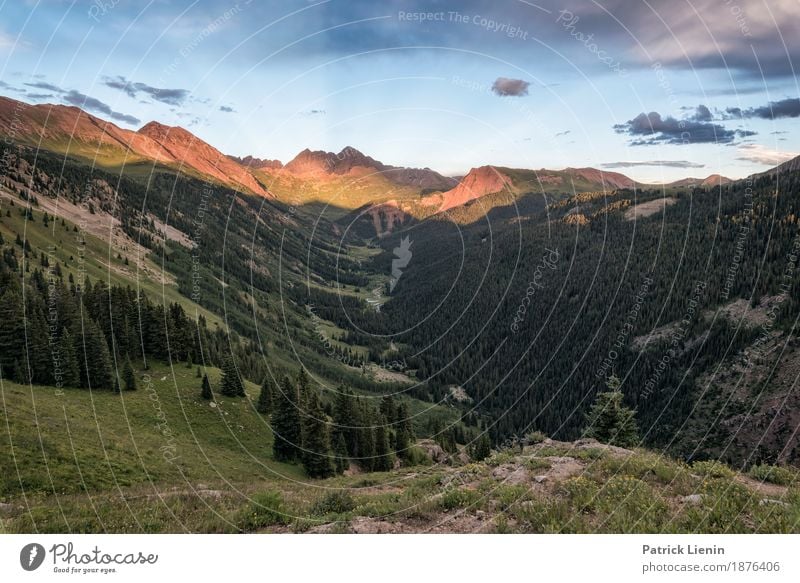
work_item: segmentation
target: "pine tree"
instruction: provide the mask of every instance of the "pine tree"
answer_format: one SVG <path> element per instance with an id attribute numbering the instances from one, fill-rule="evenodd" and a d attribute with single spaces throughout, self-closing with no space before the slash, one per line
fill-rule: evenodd
<path id="1" fill-rule="evenodd" d="M 67 328 L 64 328 L 59 341 L 59 363 L 61 371 L 60 385 L 68 387 L 80 387 L 80 369 L 73 339 Z"/>
<path id="2" fill-rule="evenodd" d="M 325 478 L 334 475 L 334 468 L 331 460 L 330 443 L 330 433 L 325 414 L 322 408 L 316 391 L 311 391 L 307 398 L 308 402 L 303 420 L 303 434 L 304 438 L 302 458 L 304 467 L 308 476 L 312 478 Z"/>
<path id="3" fill-rule="evenodd" d="M 266 378 L 262 384 L 257 404 L 255 409 L 261 414 L 266 415 L 271 413 L 273 409 L 273 400 L 272 387 L 269 379 Z"/>
<path id="4" fill-rule="evenodd" d="M 356 457 L 358 454 L 358 421 L 356 407 L 356 402 L 352 392 L 345 387 L 340 387 L 335 397 L 333 410 L 334 428 L 334 442 L 338 444 L 340 435 L 345 442 L 347 454 L 351 457 Z"/>
<path id="5" fill-rule="evenodd" d="M 587 416 L 588 427 L 585 432 L 586 437 L 592 437 L 603 443 L 624 447 L 630 447 L 639 444 L 638 430 L 635 417 L 636 411 L 623 405 L 624 396 L 620 388 L 621 382 L 617 377 L 612 375 L 608 380 L 607 385 L 609 391 L 599 393 Z"/>
<path id="6" fill-rule="evenodd" d="M 335 445 L 335 452 L 336 456 L 335 461 L 336 473 L 340 474 L 347 470 L 349 466 L 348 454 L 346 442 L 343 433 L 339 432 L 337 435 Z"/>
<path id="7" fill-rule="evenodd" d="M 213 394 L 209 380 L 207 374 L 204 374 L 202 378 L 201 397 L 205 400 L 213 400 Z"/>
<path id="8" fill-rule="evenodd" d="M 76 334 L 73 338 L 79 364 L 82 387 L 96 389 L 114 389 L 114 383 L 111 360 L 107 343 L 102 332 L 91 317 L 83 317 L 83 334 Z"/>
<path id="9" fill-rule="evenodd" d="M 394 457 L 391 450 L 389 436 L 389 430 L 384 417 L 380 414 L 375 431 L 375 457 L 373 467 L 374 471 L 390 471 L 393 467 L 394 461 Z"/>
<path id="10" fill-rule="evenodd" d="M 302 440 L 300 417 L 298 406 L 299 394 L 296 386 L 290 381 L 288 377 L 284 377 L 280 390 L 276 393 L 276 402 L 272 417 L 272 427 L 274 435 L 273 451 L 275 459 L 279 461 L 289 462 L 298 460 L 301 456 Z"/>
<path id="11" fill-rule="evenodd" d="M 399 456 L 406 457 L 410 454 L 410 448 L 414 440 L 413 429 L 409 409 L 407 404 L 403 402 L 397 407 L 396 422 L 397 420 L 395 442 L 395 449 Z"/>
<path id="12" fill-rule="evenodd" d="M 481 461 L 487 458 L 491 453 L 491 441 L 489 437 L 486 433 L 483 433 L 469 445 L 468 450 L 470 458 L 474 461 Z"/>
<path id="13" fill-rule="evenodd" d="M 223 364 L 222 370 L 223 374 L 221 382 L 221 394 L 230 397 L 246 396 L 243 384 L 238 372 L 232 356 L 228 355 Z"/>
<path id="14" fill-rule="evenodd" d="M 137 384 L 135 374 L 129 357 L 126 357 L 125 363 L 124 363 L 122 371 L 122 378 L 126 391 L 132 391 L 137 389 Z"/>

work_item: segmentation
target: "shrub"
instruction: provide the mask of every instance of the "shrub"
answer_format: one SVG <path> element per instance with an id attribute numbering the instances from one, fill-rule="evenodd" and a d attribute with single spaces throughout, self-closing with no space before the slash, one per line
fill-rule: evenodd
<path id="1" fill-rule="evenodd" d="M 702 476 L 713 478 L 721 478 L 732 479 L 735 474 L 733 470 L 721 462 L 714 460 L 710 460 L 708 461 L 698 461 L 693 463 L 692 468 L 694 471 Z"/>
<path id="2" fill-rule="evenodd" d="M 356 506 L 355 500 L 349 492 L 341 490 L 337 490 L 328 493 L 314 503 L 311 510 L 314 515 L 341 514 L 352 511 Z"/>
<path id="3" fill-rule="evenodd" d="M 797 480 L 795 473 L 788 469 L 783 467 L 768 465 L 756 465 L 751 468 L 749 472 L 750 476 L 755 479 L 772 483 L 783 486 L 786 486 Z"/>
<path id="4" fill-rule="evenodd" d="M 543 432 L 537 430 L 529 433 L 525 437 L 526 442 L 531 445 L 540 443 L 544 442 L 547 437 Z"/>
<path id="5" fill-rule="evenodd" d="M 470 506 L 476 503 L 479 499 L 480 495 L 477 491 L 465 489 L 450 489 L 445 491 L 440 500 L 440 505 L 443 509 L 448 510 Z"/>
<path id="6" fill-rule="evenodd" d="M 287 524 L 289 518 L 285 509 L 282 494 L 276 491 L 265 491 L 253 495 L 251 502 L 237 522 L 242 529 L 248 531 L 272 525 Z"/>

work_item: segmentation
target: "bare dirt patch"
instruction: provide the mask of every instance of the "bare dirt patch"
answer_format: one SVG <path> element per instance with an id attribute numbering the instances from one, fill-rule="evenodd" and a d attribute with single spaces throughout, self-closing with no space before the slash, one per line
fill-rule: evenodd
<path id="1" fill-rule="evenodd" d="M 643 218 L 651 216 L 662 211 L 667 207 L 676 203 L 677 199 L 671 197 L 667 197 L 641 203 L 627 210 L 624 214 L 624 219 L 629 221 Z"/>

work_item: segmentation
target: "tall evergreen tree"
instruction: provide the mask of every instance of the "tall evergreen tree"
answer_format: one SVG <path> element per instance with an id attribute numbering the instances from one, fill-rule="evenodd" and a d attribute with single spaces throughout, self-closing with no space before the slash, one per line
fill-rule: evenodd
<path id="1" fill-rule="evenodd" d="M 635 417 L 636 411 L 623 404 L 624 396 L 620 388 L 622 384 L 617 377 L 612 375 L 607 382 L 608 391 L 599 393 L 587 416 L 587 427 L 585 433 L 586 437 L 592 437 L 603 443 L 624 447 L 630 447 L 639 444 L 638 428 Z"/>
<path id="2" fill-rule="evenodd" d="M 63 328 L 59 343 L 59 363 L 61 376 L 60 380 L 61 386 L 72 387 L 80 387 L 80 369 L 73 339 L 67 328 Z"/>
<path id="3" fill-rule="evenodd" d="M 311 391 L 308 395 L 307 404 L 303 421 L 303 451 L 302 455 L 303 465 L 309 477 L 316 478 L 325 478 L 334 474 L 334 469 L 331 458 L 330 443 L 330 429 L 316 391 Z"/>
<path id="4" fill-rule="evenodd" d="M 269 378 L 265 378 L 262 384 L 257 403 L 256 410 L 261 414 L 266 415 L 271 413 L 273 409 L 273 395 L 272 386 Z"/>
<path id="5" fill-rule="evenodd" d="M 127 357 L 123 365 L 122 374 L 122 378 L 126 392 L 127 391 L 137 390 L 137 384 L 135 374 L 129 357 Z"/>
<path id="6" fill-rule="evenodd" d="M 335 463 L 336 473 L 340 474 L 347 470 L 349 466 L 348 452 L 344 434 L 340 432 L 336 434 L 336 440 L 334 445 L 335 449 Z"/>
<path id="7" fill-rule="evenodd" d="M 302 431 L 298 406 L 299 396 L 297 386 L 290 381 L 288 377 L 284 377 L 281 386 L 276 395 L 275 406 L 272 416 L 272 427 L 274 435 L 274 441 L 273 448 L 274 456 L 277 461 L 290 462 L 300 460 L 302 448 Z"/>
<path id="8" fill-rule="evenodd" d="M 213 394 L 209 380 L 207 374 L 204 374 L 202 378 L 201 391 L 201 397 L 205 400 L 213 400 Z"/>
<path id="9" fill-rule="evenodd" d="M 399 405 L 397 409 L 395 445 L 395 449 L 400 457 L 407 457 L 410 452 L 410 448 L 414 440 L 414 436 L 410 412 L 407 404 L 404 402 Z"/>
<path id="10" fill-rule="evenodd" d="M 394 461 L 394 457 L 391 449 L 389 437 L 389 429 L 387 425 L 386 420 L 381 414 L 377 421 L 377 425 L 374 430 L 375 440 L 375 447 L 373 469 L 377 471 L 390 471 L 393 467 Z"/>
<path id="11" fill-rule="evenodd" d="M 244 386 L 233 359 L 232 355 L 228 355 L 225 360 L 222 367 L 221 394 L 231 397 L 245 396 Z"/>
<path id="12" fill-rule="evenodd" d="M 82 334 L 74 334 L 74 342 L 79 363 L 81 380 L 81 386 L 94 389 L 114 389 L 114 381 L 111 360 L 105 336 L 98 326 L 91 317 L 85 316 L 83 320 Z"/>

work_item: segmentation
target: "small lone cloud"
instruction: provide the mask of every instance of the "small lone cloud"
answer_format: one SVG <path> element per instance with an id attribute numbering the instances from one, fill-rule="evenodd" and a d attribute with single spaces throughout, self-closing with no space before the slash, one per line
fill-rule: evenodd
<path id="1" fill-rule="evenodd" d="M 219 111 L 227 113 L 232 113 L 236 111 L 231 107 L 227 106 L 226 106 L 220 106 L 219 109 Z"/>
<path id="2" fill-rule="evenodd" d="M 494 93 L 500 96 L 523 96 L 528 95 L 528 90 L 530 83 L 523 80 L 502 77 L 498 77 L 494 82 L 491 89 Z"/>
<path id="3" fill-rule="evenodd" d="M 558 137 L 565 136 L 571 133 L 571 130 L 564 130 L 566 131 L 559 132 L 555 134 L 555 137 Z"/>

